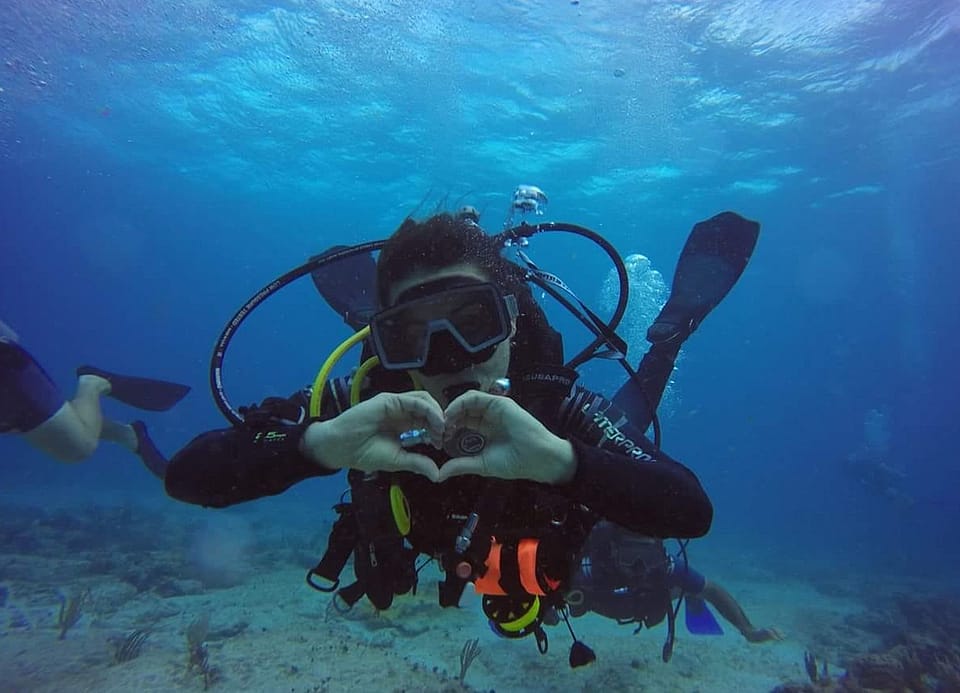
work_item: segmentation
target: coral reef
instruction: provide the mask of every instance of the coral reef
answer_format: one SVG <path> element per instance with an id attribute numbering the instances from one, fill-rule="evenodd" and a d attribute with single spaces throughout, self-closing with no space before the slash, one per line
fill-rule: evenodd
<path id="1" fill-rule="evenodd" d="M 921 597 L 899 594 L 880 616 L 875 611 L 871 620 L 884 638 L 884 644 L 872 651 L 853 656 L 846 664 L 846 673 L 838 677 L 830 677 L 825 660 L 821 663 L 814 655 L 807 652 L 804 663 L 810 683 L 790 683 L 775 689 L 776 693 L 795 693 L 817 691 L 839 692 L 870 691 L 928 693 L 946 693 L 960 690 L 960 603 L 949 597 Z"/>

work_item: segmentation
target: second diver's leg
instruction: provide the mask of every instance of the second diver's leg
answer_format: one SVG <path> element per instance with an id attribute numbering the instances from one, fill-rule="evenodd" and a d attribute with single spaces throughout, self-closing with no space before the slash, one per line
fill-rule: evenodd
<path id="1" fill-rule="evenodd" d="M 672 372 L 682 343 L 667 343 L 665 344 L 652 344 L 642 359 L 637 369 L 637 378 L 629 380 L 614 396 L 614 403 L 629 414 L 631 423 L 644 432 L 649 427 L 658 408 Z"/>
<path id="2" fill-rule="evenodd" d="M 155 445 L 148 433 L 145 424 L 141 421 L 135 421 L 129 424 L 125 424 L 105 418 L 102 425 L 101 439 L 119 444 L 139 457 L 147 469 L 161 481 L 165 478 L 168 461 Z"/>
<path id="3" fill-rule="evenodd" d="M 103 419 L 100 439 L 115 443 L 125 448 L 134 453 L 137 451 L 138 441 L 136 433 L 131 424 L 125 424 L 106 418 Z"/>
<path id="4" fill-rule="evenodd" d="M 68 404 L 86 430 L 87 434 L 93 436 L 95 441 L 100 439 L 104 420 L 101 405 L 100 398 L 110 393 L 111 387 L 110 383 L 102 377 L 91 375 L 83 375 L 78 378 L 75 396 Z"/>
<path id="5" fill-rule="evenodd" d="M 79 377 L 77 396 L 70 404 L 89 425 L 97 427 L 98 438 L 118 444 L 138 456 L 150 472 L 163 481 L 166 472 L 167 460 L 152 441 L 143 422 L 135 421 L 130 424 L 125 424 L 103 417 L 98 396 L 110 393 L 111 383 L 102 377 L 94 375 L 83 375 Z"/>
<path id="6" fill-rule="evenodd" d="M 705 599 L 716 608 L 723 618 L 733 625 L 749 642 L 756 643 L 772 640 L 781 640 L 783 636 L 776 629 L 755 627 L 750 620 L 741 606 L 728 591 L 718 584 L 707 580 L 700 596 Z"/>
<path id="7" fill-rule="evenodd" d="M 23 434 L 25 440 L 34 447 L 62 462 L 79 462 L 89 457 L 95 450 L 99 441 L 103 418 L 99 400 L 100 396 L 110 391 L 109 382 L 94 376 L 85 376 L 78 380 L 77 394 L 72 401 L 63 403 L 52 416 Z"/>
<path id="8" fill-rule="evenodd" d="M 162 481 L 165 479 L 169 462 L 157 447 L 149 435 L 145 424 L 141 421 L 135 421 L 125 427 L 132 432 L 134 439 L 133 452 L 139 457 L 146 468 L 157 478 Z"/>

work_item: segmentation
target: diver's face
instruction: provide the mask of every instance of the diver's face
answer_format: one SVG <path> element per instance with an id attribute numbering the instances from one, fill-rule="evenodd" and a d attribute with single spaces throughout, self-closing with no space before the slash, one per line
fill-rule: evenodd
<path id="1" fill-rule="evenodd" d="M 490 357 L 481 363 L 470 363 L 460 370 L 453 372 L 435 373 L 431 368 L 429 375 L 421 370 L 410 371 L 411 375 L 417 383 L 435 399 L 444 408 L 462 392 L 471 389 L 489 391 L 497 379 L 505 377 L 509 368 L 511 339 L 516 330 L 515 318 L 511 325 L 511 335 L 495 346 Z M 464 284 L 486 282 L 490 279 L 468 262 L 438 270 L 432 270 L 413 274 L 395 283 L 391 290 L 389 297 L 390 305 L 394 305 L 404 293 L 419 286 L 443 280 L 464 279 Z"/>

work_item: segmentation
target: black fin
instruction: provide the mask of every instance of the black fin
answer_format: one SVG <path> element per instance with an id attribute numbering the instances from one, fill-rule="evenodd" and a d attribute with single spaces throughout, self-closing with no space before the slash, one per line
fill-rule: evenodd
<path id="1" fill-rule="evenodd" d="M 344 320 L 353 330 L 359 330 L 365 326 L 376 311 L 377 301 L 375 288 L 376 270 L 376 263 L 371 253 L 355 254 L 313 270 L 311 274 L 315 287 L 325 300 Z M 344 249 L 349 246 L 337 245 L 309 259 L 316 260 Z"/>
<path id="2" fill-rule="evenodd" d="M 760 225 L 733 212 L 723 212 L 694 226 L 679 259 L 673 281 L 670 298 L 647 332 L 647 338 L 651 343 L 682 342 L 694 332 L 703 320 L 720 302 L 733 287 L 745 269 L 757 242 Z"/>
<path id="3" fill-rule="evenodd" d="M 137 448 L 136 453 L 150 472 L 160 480 L 164 480 L 168 463 L 167 459 L 163 455 L 156 446 L 147 432 L 145 424 L 141 421 L 135 421 L 130 424 L 134 431 L 137 439 Z"/>
<path id="4" fill-rule="evenodd" d="M 77 369 L 77 375 L 95 375 L 103 378 L 110 382 L 111 390 L 108 396 L 131 406 L 141 409 L 155 411 L 165 411 L 171 408 L 186 396 L 191 388 L 185 385 L 164 381 L 134 376 L 121 375 L 102 370 L 92 366 L 82 366 Z"/>

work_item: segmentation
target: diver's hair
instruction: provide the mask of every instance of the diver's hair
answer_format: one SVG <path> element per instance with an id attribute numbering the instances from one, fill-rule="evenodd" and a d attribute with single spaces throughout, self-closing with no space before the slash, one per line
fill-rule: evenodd
<path id="1" fill-rule="evenodd" d="M 532 363 L 562 363 L 562 341 L 559 334 L 551 328 L 541 307 L 533 297 L 523 269 L 502 255 L 502 243 L 475 224 L 442 212 L 419 223 L 408 217 L 390 237 L 379 254 L 376 273 L 378 301 L 381 307 L 387 307 L 392 285 L 415 273 L 442 269 L 459 264 L 472 264 L 505 294 L 514 294 L 519 306 L 518 327 L 510 369 Z"/>
<path id="2" fill-rule="evenodd" d="M 458 264 L 471 264 L 506 294 L 512 293 L 525 286 L 524 271 L 501 255 L 502 246 L 495 237 L 487 235 L 477 225 L 442 212 L 419 223 L 410 217 L 392 234 L 380 252 L 377 264 L 377 293 L 380 306 L 386 308 L 392 286 L 412 274 L 424 271 L 439 270 Z"/>

